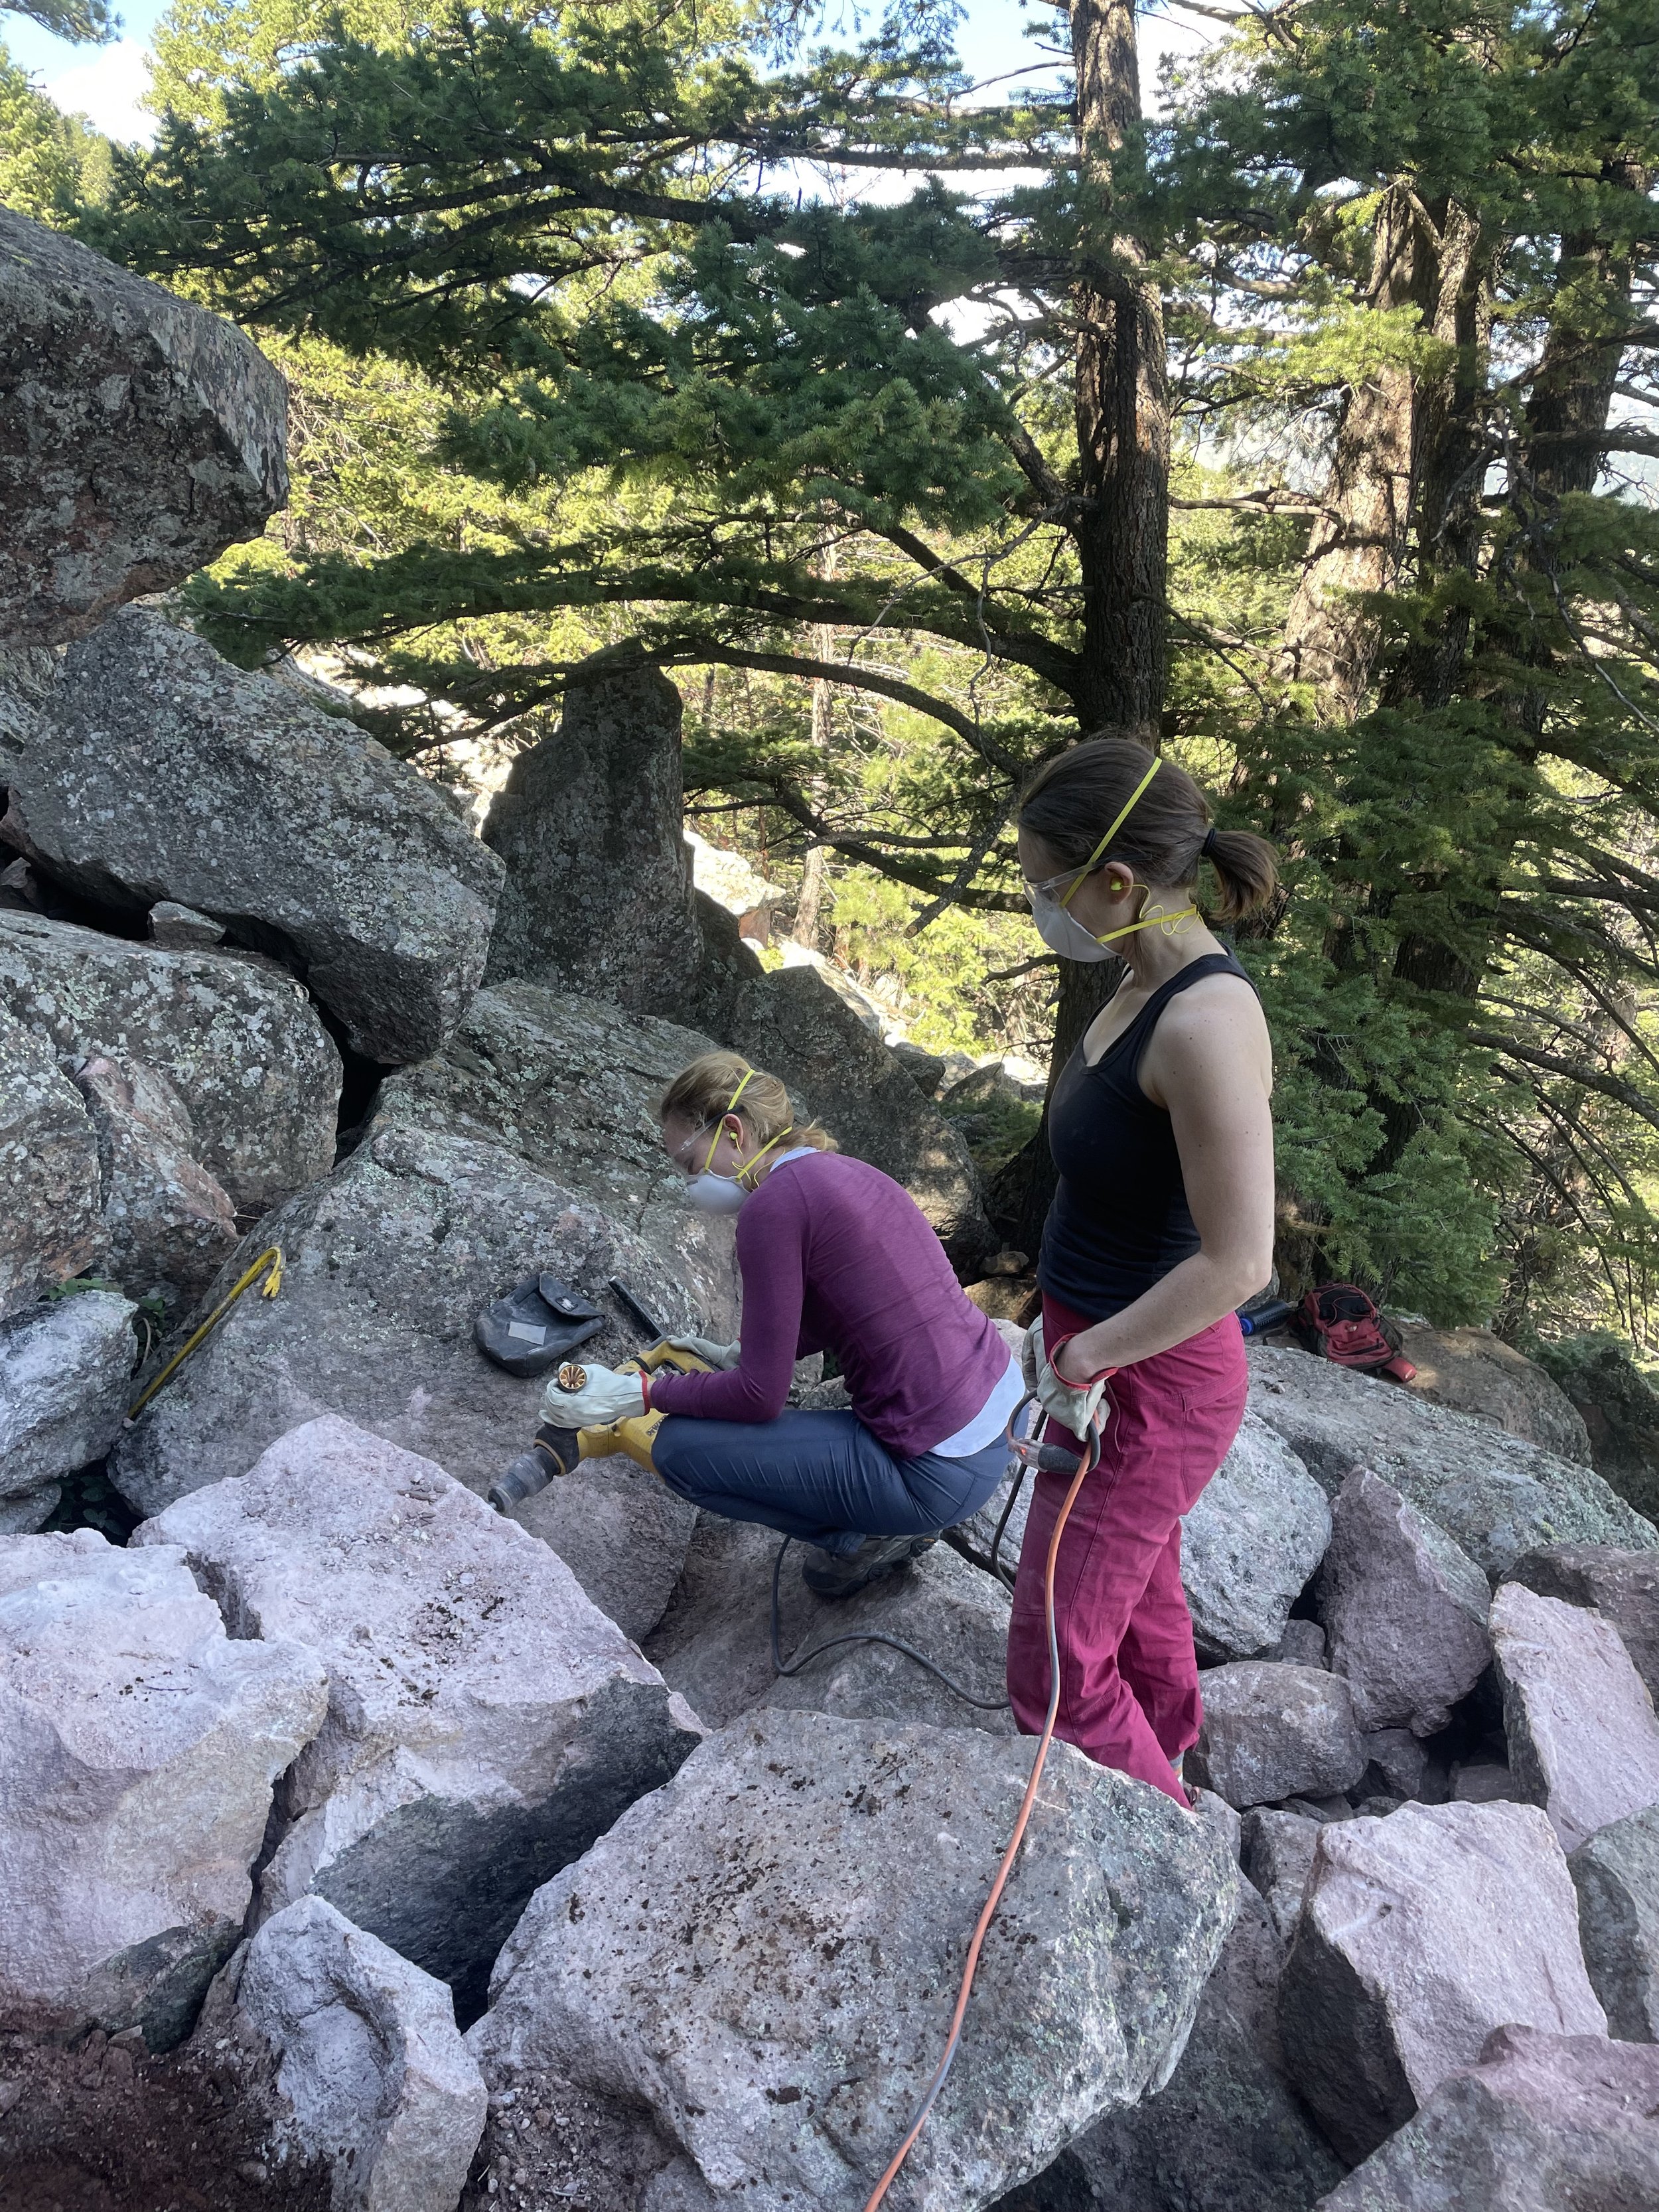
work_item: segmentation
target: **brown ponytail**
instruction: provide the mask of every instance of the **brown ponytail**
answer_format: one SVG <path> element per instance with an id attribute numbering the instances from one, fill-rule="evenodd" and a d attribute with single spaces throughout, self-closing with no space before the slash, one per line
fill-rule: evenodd
<path id="1" fill-rule="evenodd" d="M 1219 920 L 1234 923 L 1272 903 L 1279 881 L 1273 848 L 1252 832 L 1212 828 L 1209 802 L 1194 778 L 1169 757 L 1159 757 L 1159 766 L 1109 846 L 1092 864 L 1097 870 L 1117 860 L 1146 883 L 1161 888 L 1184 889 L 1196 883 L 1201 861 L 1210 861 L 1220 892 L 1213 908 Z M 1063 868 L 1088 866 L 1097 844 L 1153 764 L 1154 756 L 1146 747 L 1125 738 L 1081 741 L 1039 769 L 1020 800 L 1018 826 L 1042 842 Z"/>
<path id="2" fill-rule="evenodd" d="M 1213 908 L 1218 918 L 1231 924 L 1270 906 L 1276 897 L 1279 878 L 1273 847 L 1250 831 L 1210 830 L 1202 849 L 1202 857 L 1208 860 L 1216 876 L 1218 892 Z"/>

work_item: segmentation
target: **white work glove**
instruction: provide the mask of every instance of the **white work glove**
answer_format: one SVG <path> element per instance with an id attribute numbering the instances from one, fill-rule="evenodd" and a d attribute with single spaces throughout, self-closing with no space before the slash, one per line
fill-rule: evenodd
<path id="1" fill-rule="evenodd" d="M 1044 1342 L 1042 1321 L 1039 1319 L 1028 1331 L 1022 1355 L 1022 1376 L 1042 1410 L 1079 1438 L 1085 1439 L 1104 1397 L 1106 1380 L 1116 1370 L 1109 1370 L 1089 1382 L 1076 1386 L 1060 1375 L 1048 1358 Z"/>
<path id="2" fill-rule="evenodd" d="M 1026 1393 L 1034 1398 L 1037 1393 L 1039 1375 L 1046 1358 L 1043 1336 L 1043 1324 L 1040 1316 L 1026 1330 L 1022 1345 L 1021 1358 L 1022 1377 Z"/>
<path id="3" fill-rule="evenodd" d="M 694 1334 L 670 1337 L 666 1340 L 671 1346 L 687 1352 L 702 1360 L 712 1369 L 727 1370 L 736 1368 L 740 1361 L 740 1345 L 736 1342 L 723 1344 Z"/>
<path id="4" fill-rule="evenodd" d="M 574 1393 L 560 1389 L 556 1377 L 549 1381 L 541 1402 L 541 1420 L 550 1425 L 568 1428 L 605 1428 L 643 1413 L 645 1406 L 644 1389 L 638 1373 L 620 1373 L 594 1364 L 581 1362 L 588 1376 L 585 1388 Z"/>

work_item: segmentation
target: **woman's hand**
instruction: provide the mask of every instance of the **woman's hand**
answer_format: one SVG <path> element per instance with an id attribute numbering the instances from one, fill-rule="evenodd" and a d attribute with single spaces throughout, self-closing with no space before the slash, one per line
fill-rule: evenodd
<path id="1" fill-rule="evenodd" d="M 571 1393 L 560 1389 L 556 1378 L 549 1382 L 540 1404 L 543 1422 L 563 1428 L 609 1427 L 623 1419 L 638 1416 L 645 1410 L 645 1389 L 638 1373 L 623 1374 L 596 1364 L 583 1364 L 587 1379 L 583 1389 Z"/>
<path id="2" fill-rule="evenodd" d="M 1029 1330 L 1022 1356 L 1023 1375 L 1040 1407 L 1075 1435 L 1083 1437 L 1097 1414 L 1108 1377 L 1115 1369 L 1078 1370 L 1079 1363 L 1070 1358 L 1078 1338 L 1062 1339 L 1052 1359 L 1045 1351 L 1042 1322 L 1040 1318 Z"/>
<path id="3" fill-rule="evenodd" d="M 666 1340 L 669 1346 L 690 1352 L 713 1370 L 729 1370 L 740 1364 L 741 1346 L 738 1342 L 721 1343 L 696 1334 L 670 1336 Z"/>

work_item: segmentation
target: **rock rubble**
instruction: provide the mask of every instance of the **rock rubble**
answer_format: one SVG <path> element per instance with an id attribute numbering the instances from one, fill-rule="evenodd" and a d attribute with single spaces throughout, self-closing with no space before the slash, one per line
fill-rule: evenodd
<path id="1" fill-rule="evenodd" d="M 807 2203 L 856 2212 L 900 2136 L 938 2057 L 960 1966 L 965 1901 L 983 1896 L 1030 1765 L 1030 1742 L 966 1732 L 765 1711 L 708 1739 L 664 1790 L 639 1802 L 589 1853 L 538 1893 L 496 1965 L 489 2009 L 467 2038 L 491 2087 L 508 2088 L 517 2070 L 556 2066 L 580 2086 L 641 2106 L 684 2163 L 652 2203 L 739 2202 L 758 2212 Z M 911 2191 L 972 2212 L 1044 2165 L 1102 2111 L 1161 2086 L 1174 2066 L 1234 1911 L 1236 1875 L 1207 1832 L 1164 1798 L 1055 1745 L 1022 1863 L 986 1944 L 975 2003 L 955 2067 L 913 2157 Z"/>
<path id="2" fill-rule="evenodd" d="M 259 1880 L 262 1915 L 314 1893 L 454 1989 L 463 2013 L 477 2010 L 490 1965 L 534 1889 L 606 1832 L 632 1800 L 666 1781 L 699 1739 L 696 1722 L 617 1627 L 592 1605 L 557 1555 L 501 1518 L 436 1466 L 333 1417 L 305 1424 L 275 1443 L 246 1475 L 198 1490 L 136 1532 L 136 1545 L 179 1547 L 238 1636 L 285 1639 L 311 1654 L 328 1680 L 328 1713 L 282 1784 L 274 1850 Z"/>
<path id="3" fill-rule="evenodd" d="M 1279 1992 L 1279 2019 L 1289 2072 L 1335 2148 L 1352 2160 L 1365 2158 L 1423 2104 L 1451 2071 L 1474 2063 L 1493 2028 L 1516 2022 L 1555 2035 L 1605 2036 L 1607 2023 L 1580 1955 L 1575 1893 L 1559 1844 L 1541 1810 L 1528 1805 L 1409 1805 L 1389 1815 L 1322 1826 Z"/>
<path id="4" fill-rule="evenodd" d="M 16 1520 L 12 1534 L 39 1527 L 56 1505 L 59 1480 L 106 1453 L 117 1435 L 133 1391 L 131 1376 L 137 1346 L 131 1326 L 135 1308 L 118 1293 L 88 1290 L 39 1307 L 0 1328 L 0 1513 L 9 1510 Z"/>
<path id="5" fill-rule="evenodd" d="M 204 2046 L 229 2036 L 249 2063 L 243 2091 L 264 2106 L 276 2160 L 316 2160 L 331 2174 L 332 2212 L 453 2212 L 483 2130 L 488 2093 L 456 2027 L 449 1990 L 316 1897 L 307 1897 L 276 1914 L 233 1955 L 209 1994 L 197 2035 Z"/>
<path id="6" fill-rule="evenodd" d="M 250 1871 L 270 1812 L 273 1784 L 322 1723 L 326 1701 L 323 1668 L 311 1651 L 289 1640 L 232 1640 L 215 1604 L 198 1589 L 177 1547 L 124 1551 L 89 1531 L 0 1539 L 0 2016 L 9 2026 L 66 2037 L 95 2026 L 111 2033 L 139 2027 L 151 2048 L 165 2048 L 187 2032 L 209 1981 L 239 1939 L 251 1897 Z"/>

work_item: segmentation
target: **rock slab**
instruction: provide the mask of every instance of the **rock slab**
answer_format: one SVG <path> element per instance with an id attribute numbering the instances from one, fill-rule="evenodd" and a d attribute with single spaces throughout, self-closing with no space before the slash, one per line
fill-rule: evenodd
<path id="1" fill-rule="evenodd" d="M 454 1989 L 463 2012 L 477 2010 L 490 1964 L 533 1891 L 605 1832 L 636 1797 L 665 1782 L 699 1738 L 691 1717 L 618 1629 L 590 1603 L 563 1563 L 433 1464 L 337 1419 L 318 1419 L 283 1438 L 244 1476 L 202 1488 L 137 1531 L 135 1545 L 179 1546 L 238 1636 L 290 1638 L 313 1654 L 328 1677 L 328 1714 L 279 1793 L 280 1841 L 260 1880 L 263 1912 L 314 1893 Z"/>
<path id="2" fill-rule="evenodd" d="M 1571 1853 L 1567 1864 L 1577 1892 L 1581 1943 L 1589 1975 L 1607 2015 L 1610 2034 L 1621 2040 L 1659 2045 L 1659 1807 L 1652 1807 L 1607 1826 Z"/>
<path id="3" fill-rule="evenodd" d="M 489 2011 L 468 2036 L 492 2090 L 517 2069 L 556 2066 L 580 2087 L 639 2106 L 684 2156 L 673 2203 L 741 2202 L 753 2212 L 809 2203 L 831 2212 L 857 2212 L 905 2130 L 940 2052 L 972 1913 L 988 1885 L 1030 1769 L 1029 1741 L 769 1711 L 709 1738 L 665 1790 L 637 1804 L 586 1856 L 539 1892 L 497 1964 Z M 1102 2112 L 1162 2086 L 1176 2060 L 1233 1912 L 1236 1873 L 1212 1834 L 1166 1799 L 1055 1744 L 1022 1857 L 988 1937 L 956 2066 L 910 2158 L 909 2202 L 977 2208 L 1044 2165 Z"/>
<path id="4" fill-rule="evenodd" d="M 1484 1328 L 1468 1327 L 1441 1331 L 1420 1322 L 1404 1322 L 1400 1328 L 1402 1351 L 1417 1369 L 1412 1392 L 1457 1412 L 1484 1419 L 1565 1460 L 1589 1463 L 1593 1455 L 1585 1421 L 1577 1407 L 1547 1370 Z"/>
<path id="5" fill-rule="evenodd" d="M 236 941 L 283 959 L 337 1020 L 353 1048 L 383 1065 L 417 1060 L 439 1045 L 481 979 L 501 870 L 436 788 L 349 721 L 326 714 L 289 688 L 232 667 L 203 640 L 143 608 L 126 609 L 70 651 L 47 704 L 43 734 L 31 740 L 11 787 L 3 836 L 51 877 L 106 907 L 142 916 L 160 900 L 180 902 L 221 921 Z"/>
<path id="6" fill-rule="evenodd" d="M 1393 1486 L 1362 1467 L 1348 1475 L 1333 1506 L 1333 1537 L 1320 1572 L 1317 1601 L 1327 1633 L 1329 1664 L 1350 1686 L 1356 1723 L 1367 1732 L 1405 1727 L 1425 1737 L 1447 1726 L 1453 1706 L 1470 1692 L 1492 1659 L 1486 1623 L 1491 1592 L 1484 1572 L 1447 1534 L 1405 1501 Z"/>
<path id="7" fill-rule="evenodd" d="M 220 954 L 171 951 L 31 914 L 0 911 L 0 1004 L 56 1054 L 81 1060 L 100 1054 L 125 1065 L 137 1060 L 167 1080 L 189 1109 L 196 1157 L 241 1211 L 259 1213 L 328 1170 L 334 1156 L 342 1070 L 340 1054 L 295 981 L 268 963 Z"/>
<path id="8" fill-rule="evenodd" d="M 1212 1668 L 1202 1678 L 1204 1722 L 1199 1742 L 1189 1759 L 1192 1778 L 1241 1809 L 1297 1796 L 1318 1797 L 1346 1790 L 1362 1777 L 1368 1759 L 1345 1680 L 1322 1669 L 1275 1662 L 1251 1661 Z"/>
<path id="9" fill-rule="evenodd" d="M 234 1208 L 227 1192 L 194 1156 L 194 1136 L 188 1109 L 167 1079 L 138 1061 L 118 1062 L 101 1054 L 70 1064 L 98 1138 L 109 1273 L 136 1297 L 158 1296 L 169 1308 L 196 1303 L 239 1241 Z"/>
<path id="10" fill-rule="evenodd" d="M 1554 2034 L 1603 2036 L 1607 2024 L 1580 1956 L 1575 1894 L 1564 1856 L 1542 1811 L 1530 1805 L 1407 1805 L 1385 1819 L 1369 1817 L 1324 1826 L 1279 1996 L 1281 2038 L 1291 2075 L 1338 2152 L 1352 2161 L 1365 2158 L 1429 2098 L 1449 2073 L 1474 2063 L 1492 2029 L 1515 2021 Z"/>
<path id="11" fill-rule="evenodd" d="M 1638 2212 L 1659 2201 L 1659 2052 L 1594 2038 L 1553 2036 L 1521 2026 L 1505 2026 L 1487 2039 L 1477 2065 L 1449 2075 L 1417 2115 L 1321 2203 L 1320 2212 Z"/>
<path id="12" fill-rule="evenodd" d="M 1603 1546 L 1564 1545 L 1532 1551 L 1516 1562 L 1508 1577 L 1545 1595 L 1576 1606 L 1594 1608 L 1614 1627 L 1650 1693 L 1659 1698 L 1659 1555 L 1626 1552 Z"/>
<path id="13" fill-rule="evenodd" d="M 14 1015 L 0 995 L 0 1182 L 7 1194 L 0 1218 L 0 1321 L 27 1306 L 59 1281 L 92 1265 L 104 1249 L 97 1139 L 80 1096 L 59 1069 L 51 1044 Z"/>
<path id="14" fill-rule="evenodd" d="M 1612 1626 L 1593 1613 L 1538 1595 L 1516 1583 L 1503 1586 L 1492 1608 L 1492 1631 L 1503 1692 L 1504 1729 L 1517 1795 L 1544 1807 L 1565 1850 L 1571 1851 L 1607 1824 L 1659 1802 L 1659 1724 L 1652 1700 Z"/>
<path id="15" fill-rule="evenodd" d="M 1248 1346 L 1251 1409 L 1276 1431 L 1333 1498 L 1355 1465 L 1365 1465 L 1448 1534 L 1495 1581 L 1526 1551 L 1562 1542 L 1608 1544 L 1632 1550 L 1659 1551 L 1659 1529 L 1629 1506 L 1589 1468 L 1554 1455 L 1483 1420 L 1426 1402 L 1395 1383 L 1356 1373 L 1298 1350 L 1252 1341 Z"/>
<path id="16" fill-rule="evenodd" d="M 0 1328 L 0 1498 L 12 1498 L 41 1488 L 105 1455 L 119 1429 L 132 1393 L 131 1375 L 138 1345 L 131 1327 L 135 1309 L 125 1298 L 109 1291 L 82 1291 L 39 1306 Z"/>
<path id="17" fill-rule="evenodd" d="M 736 1279 L 729 1224 L 693 1222 L 686 1211 L 647 1212 L 639 1231 L 528 1166 L 516 1152 L 416 1127 L 377 1129 L 337 1170 L 262 1221 L 230 1264 L 245 1267 L 267 1243 L 281 1243 L 289 1261 L 280 1297 L 246 1299 L 119 1442 L 112 1479 L 140 1512 L 151 1516 L 202 1484 L 245 1472 L 278 1437 L 329 1412 L 434 1460 L 482 1495 L 534 1433 L 543 1383 L 507 1376 L 480 1354 L 471 1335 L 475 1315 L 525 1276 L 550 1269 L 615 1317 L 588 1349 L 612 1366 L 645 1340 L 607 1285 L 617 1275 L 670 1328 L 729 1340 L 737 1334 Z M 641 1635 L 666 1601 L 692 1525 L 684 1504 L 641 1469 L 606 1460 L 582 1467 L 517 1516 L 568 1556 L 594 1601 Z"/>
<path id="18" fill-rule="evenodd" d="M 1323 1492 L 1296 1456 L 1267 1424 L 1248 1412 L 1227 1456 L 1186 1518 L 1182 1528 L 1182 1570 L 1200 1656 L 1208 1661 L 1249 1658 L 1274 1649 L 1285 1635 L 1291 1607 L 1318 1566 L 1331 1536 L 1331 1510 Z"/>
<path id="19" fill-rule="evenodd" d="M 486 2087 L 456 2027 L 450 1990 L 316 1897 L 300 1900 L 268 1921 L 232 1958 L 210 1991 L 198 2037 L 204 2045 L 228 2035 L 252 2060 L 256 2081 L 262 2075 L 279 2163 L 295 2156 L 322 2161 L 331 2176 L 333 2212 L 455 2212 L 486 2117 Z"/>
<path id="20" fill-rule="evenodd" d="M 45 647 L 85 635 L 121 602 L 176 585 L 236 541 L 253 537 L 287 497 L 285 380 L 234 325 L 117 266 L 79 242 L 0 208 L 0 634 L 9 644 Z"/>
<path id="21" fill-rule="evenodd" d="M 84 1528 L 68 1534 L 0 1539 L 0 2018 L 9 2027 L 65 2036 L 96 2024 L 112 2032 L 139 2026 L 151 2048 L 167 2048 L 187 2032 L 209 1981 L 240 1938 L 276 1780 L 324 1719 L 324 1671 L 312 1654 L 289 1642 L 231 1640 L 216 1606 L 198 1588 L 179 1549 L 120 1550 Z"/>
<path id="22" fill-rule="evenodd" d="M 1252 1809 L 1243 1816 L 1241 1834 L 1241 1866 L 1248 1880 L 1262 1896 L 1277 1933 L 1286 1944 L 1291 1939 L 1312 1872 L 1322 1823 L 1302 1814 L 1266 1808 Z"/>

